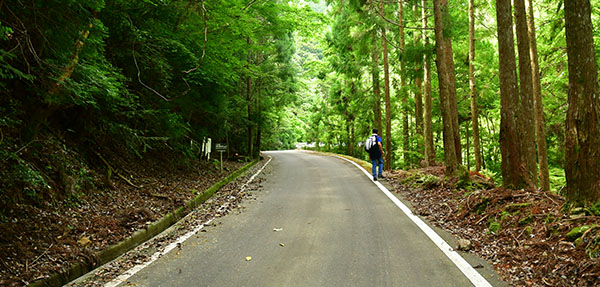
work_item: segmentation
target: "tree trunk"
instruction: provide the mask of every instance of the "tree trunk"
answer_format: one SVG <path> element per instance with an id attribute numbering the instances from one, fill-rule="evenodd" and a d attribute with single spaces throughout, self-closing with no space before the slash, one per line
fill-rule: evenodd
<path id="1" fill-rule="evenodd" d="M 347 140 L 347 155 L 352 155 L 353 153 L 353 136 L 351 130 L 353 131 L 352 124 L 353 126 L 353 116 L 350 112 L 350 98 L 355 98 L 356 88 L 354 80 L 353 79 L 350 85 L 351 89 L 350 90 L 350 96 L 348 97 L 344 97 L 345 107 L 346 124 Z"/>
<path id="2" fill-rule="evenodd" d="M 458 165 L 462 164 L 462 151 L 460 133 L 460 128 L 458 118 L 458 108 L 456 90 L 455 70 L 454 68 L 453 53 L 451 39 L 447 37 L 447 43 L 445 46 L 444 50 L 446 54 L 444 58 L 447 64 L 448 87 L 449 103 L 452 128 L 453 132 L 455 154 L 456 159 Z M 450 17 L 447 15 L 443 17 Z M 443 23 L 447 22 L 445 19 Z M 447 8 L 447 2 L 446 4 L 446 10 Z"/>
<path id="3" fill-rule="evenodd" d="M 257 123 L 257 127 L 254 151 L 257 157 L 260 155 L 261 147 L 261 137 L 262 131 L 261 133 L 263 122 L 263 118 L 261 112 L 261 101 L 262 83 L 260 80 L 256 80 L 255 86 L 257 91 L 256 92 L 256 113 L 258 116 Z M 258 61 L 261 62 L 262 58 L 260 54 L 259 57 Z"/>
<path id="4" fill-rule="evenodd" d="M 422 85 L 422 66 L 418 61 L 415 65 L 415 87 L 416 85 L 415 94 L 415 117 L 416 135 L 423 138 L 423 110 Z M 414 35 L 413 41 L 415 46 L 417 46 L 425 30 L 417 30 Z M 416 20 L 419 16 L 419 12 L 417 8 L 417 4 L 415 2 L 413 5 L 413 14 Z M 418 142 L 417 150 L 419 153 L 423 153 L 423 146 L 421 143 L 421 139 Z M 417 160 L 420 161 L 420 159 Z"/>
<path id="5" fill-rule="evenodd" d="M 446 170 L 446 175 L 453 175 L 457 170 L 459 162 L 458 154 L 456 147 L 455 132 L 455 128 L 451 103 L 452 99 L 451 90 L 456 86 L 452 83 L 454 71 L 452 69 L 454 65 L 450 65 L 452 61 L 451 40 L 444 35 L 444 25 L 445 21 L 448 16 L 448 0 L 434 0 L 435 35 L 436 41 L 436 63 L 438 72 L 440 95 L 440 104 L 442 113 L 444 146 L 444 151 Z"/>
<path id="6" fill-rule="evenodd" d="M 470 139 L 469 129 L 469 125 L 467 125 L 465 126 L 466 130 L 466 162 L 467 170 L 470 170 L 470 143 L 469 139 Z"/>
<path id="7" fill-rule="evenodd" d="M 406 91 L 406 70 L 404 58 L 405 48 L 405 43 L 403 9 L 403 0 L 398 0 L 398 13 L 399 33 L 400 75 L 400 85 L 399 96 L 402 102 L 402 116 L 403 138 L 403 155 L 404 163 L 406 167 L 410 166 L 411 162 L 409 148 L 409 141 L 408 106 L 407 102 L 408 94 Z"/>
<path id="8" fill-rule="evenodd" d="M 568 106 L 566 121 L 565 164 L 567 199 L 575 204 L 596 203 L 600 198 L 600 106 L 598 80 L 598 69 L 596 60 L 591 17 L 591 9 L 589 0 L 569 0 L 564 3 L 566 38 L 567 48 L 569 77 Z"/>
<path id="9" fill-rule="evenodd" d="M 382 132 L 381 111 L 381 96 L 379 74 L 379 52 L 376 45 L 373 51 L 373 71 L 372 69 L 373 84 L 374 104 L 373 108 L 374 118 L 374 124 L 375 128 L 377 128 L 379 132 Z"/>
<path id="10" fill-rule="evenodd" d="M 522 188 L 524 185 L 520 172 L 520 151 L 521 147 L 517 132 L 516 114 L 518 106 L 518 94 L 513 32 L 512 21 L 512 9 L 510 0 L 496 0 L 498 44 L 499 48 L 499 71 L 501 106 L 500 145 L 502 159 L 501 168 L 504 186 L 510 188 Z"/>
<path id="11" fill-rule="evenodd" d="M 247 89 L 246 94 L 247 98 L 248 126 L 248 156 L 253 157 L 253 134 L 252 111 L 252 104 L 251 81 L 250 73 L 251 57 L 251 50 L 250 52 L 251 41 L 249 37 L 247 38 L 248 48 L 248 54 L 247 63 L 248 75 L 246 79 L 247 84 L 246 87 Z"/>
<path id="12" fill-rule="evenodd" d="M 433 142 L 432 106 L 431 85 L 431 79 L 430 56 L 426 52 L 423 59 L 424 79 L 423 95 L 424 97 L 424 145 L 425 162 L 427 166 L 434 164 L 435 160 L 435 152 Z M 426 48 L 428 45 L 428 39 L 425 32 L 428 25 L 427 22 L 427 0 L 422 0 L 422 25 L 423 29 L 422 38 L 423 44 Z"/>
<path id="13" fill-rule="evenodd" d="M 523 177 L 529 187 L 537 187 L 537 168 L 535 142 L 535 116 L 534 109 L 530 51 L 524 0 L 514 0 L 515 5 L 514 9 L 516 26 L 517 42 L 519 53 L 520 102 L 521 106 L 518 118 L 519 124 L 519 136 L 522 148 L 521 152 L 521 161 L 526 164 Z"/>
<path id="14" fill-rule="evenodd" d="M 384 170 L 391 170 L 391 162 L 390 164 L 391 156 L 391 117 L 390 94 L 389 71 L 387 45 L 385 28 L 382 28 L 382 45 L 383 49 L 384 71 L 384 83 L 385 105 L 385 114 L 386 120 L 385 147 L 385 151 Z M 380 2 L 380 8 L 383 12 L 383 2 Z"/>
<path id="15" fill-rule="evenodd" d="M 346 115 L 346 153 L 347 155 L 351 155 L 351 142 L 350 125 L 350 119 L 348 115 Z"/>
<path id="16" fill-rule="evenodd" d="M 352 143 L 351 150 L 351 154 L 349 155 L 356 157 L 356 152 L 355 147 L 356 141 L 355 134 L 354 117 L 351 120 L 351 145 Z"/>
<path id="17" fill-rule="evenodd" d="M 546 142 L 545 123 L 542 100 L 537 47 L 532 0 L 527 0 L 528 12 L 528 19 L 527 23 L 529 36 L 531 64 L 532 72 L 533 91 L 535 104 L 536 124 L 536 131 L 537 149 L 539 168 L 539 172 L 540 188 L 543 190 L 549 190 L 549 175 L 548 158 Z"/>
<path id="18" fill-rule="evenodd" d="M 473 151 L 475 158 L 475 171 L 481 171 L 481 158 L 480 145 L 479 132 L 478 115 L 477 98 L 476 85 L 474 73 L 475 49 L 475 28 L 474 23 L 475 19 L 474 14 L 474 7 L 473 0 L 469 0 L 469 81 L 471 105 L 471 114 L 473 137 Z"/>
<path id="19" fill-rule="evenodd" d="M 84 46 L 85 41 L 89 38 L 90 33 L 94 26 L 90 23 L 86 30 L 81 32 L 81 38 L 75 39 L 75 51 L 67 64 L 63 69 L 64 72 L 58 77 L 57 81 L 50 86 L 47 93 L 53 96 L 63 87 L 66 80 L 71 77 L 79 61 L 79 55 Z M 23 131 L 23 139 L 28 142 L 33 140 L 37 135 L 42 125 L 55 111 L 59 109 L 58 105 L 52 103 L 46 104 L 42 107 L 35 107 L 35 112 L 31 113 L 34 114 L 26 120 L 27 123 Z M 97 18 L 98 11 L 93 11 L 93 17 Z"/>

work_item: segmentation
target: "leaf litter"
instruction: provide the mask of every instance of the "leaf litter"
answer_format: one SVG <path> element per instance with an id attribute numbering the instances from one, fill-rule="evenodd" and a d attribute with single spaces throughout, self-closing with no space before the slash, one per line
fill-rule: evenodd
<path id="1" fill-rule="evenodd" d="M 105 266 L 96 270 L 94 274 L 85 281 L 66 285 L 73 287 L 91 287 L 102 286 L 116 278 L 136 265 L 144 263 L 150 260 L 152 255 L 159 251 L 162 254 L 165 248 L 180 237 L 202 225 L 205 227 L 215 227 L 217 224 L 213 222 L 206 224 L 210 220 L 230 213 L 235 210 L 241 211 L 244 208 L 240 205 L 244 199 L 251 200 L 256 199 L 252 192 L 261 188 L 265 177 L 259 176 L 254 179 L 244 191 L 240 192 L 242 187 L 249 179 L 266 161 L 262 161 L 257 164 L 248 170 L 245 176 L 240 177 L 224 186 L 212 197 L 189 214 L 175 225 L 165 232 L 141 245 Z M 177 244 L 178 252 L 185 250 L 181 244 Z M 253 258 L 246 257 L 247 262 Z"/>
<path id="2" fill-rule="evenodd" d="M 565 198 L 552 192 L 533 190 L 512 190 L 496 187 L 484 176 L 477 174 L 471 174 L 471 183 L 485 181 L 485 184 L 473 184 L 463 188 L 456 188 L 458 179 L 451 179 L 444 181 L 444 167 L 430 167 L 417 170 L 405 171 L 392 171 L 387 179 L 396 191 L 411 202 L 415 214 L 425 217 L 433 224 L 450 232 L 458 238 L 468 239 L 473 243 L 469 252 L 476 253 L 490 262 L 500 276 L 512 286 L 600 286 L 599 246 L 600 242 L 600 217 L 576 215 L 562 209 L 565 204 Z M 579 243 L 567 240 L 567 233 L 581 226 L 590 226 L 582 234 Z M 423 175 L 434 176 L 438 178 L 437 182 L 424 188 Z"/>
<path id="3" fill-rule="evenodd" d="M 148 164 L 130 172 L 140 188 L 136 188 L 121 180 L 115 179 L 110 183 L 110 187 L 96 192 L 89 192 L 76 204 L 59 208 L 49 204 L 40 206 L 22 205 L 13 206 L 9 213 L 11 221 L 0 225 L 0 286 L 22 286 L 47 277 L 52 273 L 62 271 L 77 262 L 97 262 L 95 256 L 97 252 L 117 243 L 181 206 L 207 188 L 227 176 L 229 172 L 220 172 L 209 165 L 201 164 L 190 169 L 181 168 L 167 169 L 163 166 Z M 79 286 L 100 286 L 118 276 L 125 270 L 148 260 L 155 251 L 165 247 L 177 238 L 214 217 L 224 215 L 239 207 L 241 200 L 250 196 L 250 192 L 238 193 L 242 185 L 264 164 L 264 160 L 249 169 L 246 176 L 242 176 L 221 188 L 211 199 L 200 206 L 182 222 L 177 223 L 173 232 L 138 247 L 118 260 L 97 271 L 92 282 L 86 282 Z M 246 163 L 232 162 L 224 162 L 224 169 L 234 172 Z M 251 184 L 250 190 L 261 187 L 262 178 L 258 177 Z M 120 165 L 127 166 L 127 162 Z"/>

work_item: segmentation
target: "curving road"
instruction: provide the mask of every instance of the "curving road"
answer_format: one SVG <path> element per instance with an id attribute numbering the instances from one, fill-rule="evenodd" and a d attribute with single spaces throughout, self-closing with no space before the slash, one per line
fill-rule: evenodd
<path id="1" fill-rule="evenodd" d="M 263 173 L 263 190 L 255 191 L 257 200 L 244 202 L 245 210 L 214 221 L 218 223 L 184 242 L 180 250 L 170 252 L 132 277 L 120 286 L 474 286 L 436 245 L 375 186 L 371 180 L 352 164 L 337 158 L 296 151 L 283 152 L 266 152 L 274 158 Z"/>

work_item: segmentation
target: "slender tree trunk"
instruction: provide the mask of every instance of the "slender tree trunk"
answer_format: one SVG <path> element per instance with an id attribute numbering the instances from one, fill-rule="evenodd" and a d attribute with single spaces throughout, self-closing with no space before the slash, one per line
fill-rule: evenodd
<path id="1" fill-rule="evenodd" d="M 385 105 L 386 126 L 385 141 L 385 151 L 384 170 L 390 170 L 391 168 L 391 111 L 389 74 L 388 53 L 387 48 L 386 31 L 384 26 L 382 29 L 382 46 L 383 50 L 384 70 L 384 83 Z M 384 12 L 384 3 L 380 1 L 380 10 Z"/>
<path id="2" fill-rule="evenodd" d="M 346 117 L 346 153 L 347 155 L 351 155 L 351 146 L 350 141 L 351 143 L 350 125 L 350 119 L 348 115 Z"/>
<path id="3" fill-rule="evenodd" d="M 351 122 L 351 156 L 356 156 L 355 145 L 356 143 L 355 132 L 354 117 L 352 117 Z"/>
<path id="4" fill-rule="evenodd" d="M 258 79 L 255 81 L 256 95 L 256 103 L 257 127 L 256 135 L 254 152 L 256 153 L 256 157 L 260 155 L 261 147 L 261 139 L 263 120 L 261 105 L 262 87 L 262 81 Z M 258 54 L 258 63 L 262 62 L 262 54 Z"/>
<path id="5" fill-rule="evenodd" d="M 477 96 L 474 65 L 475 57 L 475 26 L 474 22 L 475 20 L 474 13 L 475 9 L 473 4 L 474 0 L 469 0 L 469 81 L 471 105 L 471 116 L 473 131 L 473 151 L 475 158 L 475 170 L 477 171 L 481 170 L 481 156 L 480 147 L 479 130 L 478 117 Z"/>
<path id="6" fill-rule="evenodd" d="M 415 87 L 416 85 L 415 94 L 415 117 L 416 133 L 419 137 L 423 137 L 423 108 L 422 85 L 422 65 L 418 61 L 415 65 Z M 414 35 L 414 44 L 416 47 L 423 36 L 424 32 L 422 29 L 421 31 L 417 30 Z M 417 4 L 415 2 L 413 5 L 413 15 L 417 20 L 420 14 L 417 8 Z M 419 140 L 419 144 L 417 148 L 419 153 L 423 152 L 423 146 Z"/>
<path id="7" fill-rule="evenodd" d="M 350 97 L 344 97 L 346 118 L 347 132 L 347 154 L 352 156 L 353 152 L 353 134 L 352 136 L 353 130 L 352 126 L 353 124 L 353 116 L 350 112 L 350 98 L 355 98 L 356 89 L 356 85 L 353 79 L 350 85 L 351 89 L 350 90 Z"/>
<path id="8" fill-rule="evenodd" d="M 464 126 L 466 127 L 466 162 L 467 170 L 470 170 L 470 143 L 469 139 L 470 139 L 469 129 L 469 125 Z"/>
<path id="9" fill-rule="evenodd" d="M 460 128 L 458 118 L 458 109 L 456 89 L 455 71 L 454 66 L 451 38 L 447 38 L 447 43 L 445 46 L 444 50 L 446 54 L 444 57 L 448 67 L 447 73 L 448 77 L 448 96 L 449 103 L 452 128 L 454 141 L 455 156 L 457 161 L 458 165 L 462 164 L 462 151 L 460 133 Z M 444 17 L 449 17 L 449 15 L 445 15 Z M 446 10 L 447 8 L 447 2 L 446 4 Z"/>
<path id="10" fill-rule="evenodd" d="M 548 158 L 546 142 L 545 122 L 543 109 L 538 56 L 533 9 L 533 0 L 527 0 L 528 12 L 528 19 L 527 23 L 529 36 L 531 63 L 534 99 L 535 103 L 536 125 L 536 132 L 537 148 L 539 168 L 539 174 L 540 186 L 542 190 L 549 190 L 549 175 Z"/>
<path id="11" fill-rule="evenodd" d="M 250 71 L 251 59 L 251 50 L 250 52 L 251 41 L 248 36 L 247 41 L 249 50 L 248 51 L 247 65 L 248 69 L 248 75 L 246 79 L 247 85 L 246 84 L 247 90 L 247 97 L 248 127 L 248 156 L 253 157 L 253 133 L 252 110 L 252 96 Z"/>
<path id="12" fill-rule="evenodd" d="M 524 0 L 514 0 L 515 5 L 514 9 L 516 26 L 517 42 L 519 58 L 520 100 L 521 106 L 518 118 L 519 122 L 519 136 L 522 148 L 521 152 L 521 161 L 525 163 L 525 168 L 523 177 L 529 187 L 537 187 L 537 168 L 535 142 L 535 119 L 533 95 L 533 90 L 530 51 Z"/>
<path id="13" fill-rule="evenodd" d="M 260 101 L 261 97 L 260 92 L 258 92 L 256 96 L 257 98 L 256 107 L 257 105 L 258 125 L 257 124 L 256 141 L 255 148 L 254 150 L 257 156 L 260 154 L 261 148 L 261 138 L 262 122 L 262 118 Z"/>
<path id="14" fill-rule="evenodd" d="M 426 52 L 423 59 L 424 79 L 423 95 L 424 97 L 424 144 L 425 161 L 427 166 L 434 164 L 435 160 L 435 153 L 433 141 L 432 107 L 431 84 L 431 79 L 430 56 Z M 428 25 L 427 16 L 427 0 L 422 0 L 422 25 L 423 29 L 422 38 L 423 44 L 426 48 L 428 45 L 428 39 L 425 32 Z"/>
<path id="15" fill-rule="evenodd" d="M 390 162 L 391 158 L 391 115 L 390 98 L 389 75 L 388 57 L 387 50 L 387 42 L 385 36 L 385 28 L 383 28 L 382 33 L 383 37 L 382 38 L 383 56 L 384 62 L 384 84 L 385 106 L 385 131 L 386 129 L 385 138 L 385 157 L 384 166 L 385 170 L 390 170 L 391 166 Z"/>
<path id="16" fill-rule="evenodd" d="M 93 24 L 89 24 L 88 30 L 82 31 L 82 38 L 76 40 L 75 45 L 75 51 L 67 66 L 64 67 L 64 71 L 59 77 L 57 81 L 49 90 L 49 94 L 54 94 L 61 88 L 65 81 L 71 77 L 74 70 L 78 63 L 79 59 L 79 55 L 84 45 L 84 41 L 88 39 L 90 34 L 91 29 L 93 28 Z M 93 17 L 96 18 L 98 13 L 97 11 L 93 11 Z"/>
<path id="17" fill-rule="evenodd" d="M 457 160 L 457 164 L 462 164 L 462 151 L 460 133 L 460 128 L 458 118 L 458 109 L 456 89 L 455 68 L 454 70 L 453 51 L 451 39 L 445 32 L 440 36 L 442 36 L 445 42 L 443 52 L 445 53 L 444 57 L 444 61 L 447 68 L 448 97 L 449 103 L 452 128 L 455 147 L 455 156 Z M 450 22 L 449 16 L 448 0 L 441 0 L 440 10 L 441 10 L 439 14 L 442 21 L 442 29 L 445 31 L 446 29 L 445 25 Z"/>
<path id="18" fill-rule="evenodd" d="M 407 167 L 411 164 L 411 160 L 409 150 L 409 141 L 408 106 L 407 102 L 408 98 L 408 94 L 406 91 L 406 70 L 404 58 L 405 48 L 404 22 L 403 11 L 403 0 L 398 0 L 398 19 L 399 27 L 400 69 L 400 85 L 399 96 L 402 102 L 402 116 L 403 138 L 403 155 L 404 163 Z"/>
<path id="19" fill-rule="evenodd" d="M 88 38 L 93 27 L 93 24 L 89 24 L 85 31 L 81 31 L 81 38 L 76 39 L 74 47 L 75 51 L 67 64 L 63 69 L 64 72 L 59 76 L 57 81 L 50 86 L 48 90 L 49 94 L 54 96 L 63 86 L 66 80 L 71 77 L 79 61 L 79 55 L 84 46 L 84 43 Z M 23 139 L 28 142 L 34 139 L 37 135 L 42 125 L 55 111 L 59 109 L 58 105 L 51 103 L 50 104 L 46 104 L 42 107 L 35 107 L 35 111 L 32 116 L 26 120 L 27 124 L 23 132 Z M 97 18 L 98 11 L 93 11 L 93 17 Z"/>
<path id="20" fill-rule="evenodd" d="M 444 25 L 445 21 L 448 16 L 448 0 L 434 0 L 435 35 L 436 39 L 436 61 L 438 73 L 440 94 L 440 104 L 442 113 L 445 163 L 446 167 L 446 174 L 453 175 L 458 168 L 459 160 L 455 138 L 455 128 L 451 100 L 452 102 L 452 90 L 455 86 L 452 82 L 454 72 L 450 63 L 452 63 L 451 40 L 444 35 Z"/>
<path id="21" fill-rule="evenodd" d="M 596 203 L 600 198 L 600 106 L 598 80 L 598 69 L 596 60 L 591 17 L 591 9 L 589 0 L 569 0 L 564 3 L 566 37 L 569 75 L 568 108 L 566 120 L 565 169 L 567 184 L 567 199 L 577 204 Z"/>
<path id="22" fill-rule="evenodd" d="M 373 71 L 372 69 L 373 84 L 374 104 L 373 108 L 374 116 L 374 122 L 375 128 L 377 128 L 379 132 L 382 132 L 381 111 L 381 95 L 379 75 L 379 52 L 376 44 L 373 53 Z"/>
<path id="23" fill-rule="evenodd" d="M 501 168 L 504 186 L 511 188 L 520 188 L 524 186 L 520 171 L 520 141 L 517 135 L 517 127 L 516 114 L 518 106 L 518 94 L 513 31 L 512 22 L 512 13 L 511 0 L 496 0 L 498 44 L 499 48 L 499 72 L 501 104 L 500 145 L 502 159 Z"/>

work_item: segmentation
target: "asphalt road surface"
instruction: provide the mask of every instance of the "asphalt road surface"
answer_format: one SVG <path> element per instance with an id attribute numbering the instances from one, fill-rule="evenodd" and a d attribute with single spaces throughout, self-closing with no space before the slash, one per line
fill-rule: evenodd
<path id="1" fill-rule="evenodd" d="M 243 212 L 231 214 L 214 221 L 215 225 L 183 242 L 181 249 L 175 249 L 136 274 L 120 286 L 469 286 L 473 285 L 436 245 L 376 187 L 370 179 L 352 164 L 337 158 L 296 151 L 266 153 L 274 158 L 264 172 L 263 188 L 256 192 L 256 200 L 245 201 Z"/>

